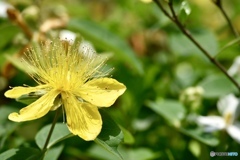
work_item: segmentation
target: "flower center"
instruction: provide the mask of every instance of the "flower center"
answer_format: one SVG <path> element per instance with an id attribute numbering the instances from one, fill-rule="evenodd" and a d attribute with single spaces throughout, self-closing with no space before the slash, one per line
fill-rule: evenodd
<path id="1" fill-rule="evenodd" d="M 224 119 L 226 123 L 227 126 L 231 125 L 233 122 L 233 115 L 232 114 L 228 112 L 228 114 L 227 112 L 224 116 Z"/>

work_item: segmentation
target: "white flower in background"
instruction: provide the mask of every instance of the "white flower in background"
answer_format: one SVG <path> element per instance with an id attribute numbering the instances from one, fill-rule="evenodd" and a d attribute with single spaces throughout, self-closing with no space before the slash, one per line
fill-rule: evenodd
<path id="1" fill-rule="evenodd" d="M 97 54 L 96 53 L 95 49 L 91 43 L 87 41 L 83 40 L 82 42 L 81 40 L 81 43 L 79 47 L 79 52 L 82 53 L 87 56 L 88 55 L 89 56 Z"/>
<path id="2" fill-rule="evenodd" d="M 96 53 L 95 49 L 91 43 L 85 40 L 82 40 L 79 46 L 79 52 L 86 56 L 92 56 L 96 55 Z M 76 34 L 74 32 L 67 30 L 61 30 L 59 34 L 60 41 L 61 40 L 67 41 L 71 44 L 73 44 L 76 38 Z"/>
<path id="3" fill-rule="evenodd" d="M 236 120 L 240 112 L 239 104 L 239 99 L 232 94 L 230 94 L 220 99 L 217 104 L 218 110 L 220 112 L 221 116 L 198 116 L 197 119 L 197 123 L 201 126 L 203 126 L 206 132 L 211 132 L 219 130 L 226 130 L 229 135 L 235 140 L 239 143 L 240 143 L 240 122 Z"/>
<path id="4" fill-rule="evenodd" d="M 59 34 L 60 40 L 65 40 L 69 42 L 71 44 L 73 44 L 76 38 L 76 34 L 75 33 L 68 30 L 61 30 Z"/>
<path id="5" fill-rule="evenodd" d="M 13 6 L 3 1 L 0 1 L 0 17 L 5 18 L 7 18 L 7 12 L 6 12 L 8 8 L 13 8 Z"/>
<path id="6" fill-rule="evenodd" d="M 237 56 L 234 61 L 234 62 L 230 68 L 229 67 L 228 73 L 232 76 L 236 75 L 240 75 L 240 56 Z"/>

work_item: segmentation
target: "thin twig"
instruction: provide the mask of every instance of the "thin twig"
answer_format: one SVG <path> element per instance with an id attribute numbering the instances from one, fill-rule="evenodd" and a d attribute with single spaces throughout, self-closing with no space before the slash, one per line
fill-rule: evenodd
<path id="1" fill-rule="evenodd" d="M 237 31 L 232 24 L 231 21 L 228 16 L 222 5 L 222 4 L 221 0 L 213 0 L 214 4 L 218 7 L 221 12 L 226 20 L 232 32 L 235 36 L 236 38 L 240 36 L 239 35 Z"/>
<path id="2" fill-rule="evenodd" d="M 154 0 L 155 2 L 161 10 L 167 17 L 173 21 L 174 21 L 174 20 L 170 14 L 166 11 L 162 5 L 158 0 Z"/>
<path id="3" fill-rule="evenodd" d="M 49 142 L 54 129 L 56 123 L 60 112 L 62 110 L 58 109 L 57 109 L 52 123 L 51 127 L 46 140 L 44 146 L 42 150 L 45 151 L 46 151 L 47 147 Z"/>
<path id="4" fill-rule="evenodd" d="M 173 5 L 171 1 L 167 3 L 169 5 L 172 15 L 171 17 L 170 14 L 165 11 L 167 10 L 162 10 L 163 8 L 162 4 L 157 0 L 154 0 L 154 1 L 157 5 L 163 12 L 166 16 L 174 22 L 185 36 L 191 40 L 196 46 L 196 47 L 200 49 L 204 54 L 217 68 L 221 70 L 228 79 L 238 88 L 238 89 L 240 93 L 240 86 L 236 80 L 231 76 L 228 73 L 224 67 L 213 57 L 208 53 L 208 51 L 203 48 L 195 39 L 187 29 L 182 25 L 177 16 L 174 10 Z"/>
<path id="5" fill-rule="evenodd" d="M 23 31 L 28 39 L 31 40 L 33 36 L 33 34 L 28 25 L 27 25 L 19 11 L 17 9 L 9 8 L 8 7 L 7 12 L 9 19 L 16 23 Z"/>

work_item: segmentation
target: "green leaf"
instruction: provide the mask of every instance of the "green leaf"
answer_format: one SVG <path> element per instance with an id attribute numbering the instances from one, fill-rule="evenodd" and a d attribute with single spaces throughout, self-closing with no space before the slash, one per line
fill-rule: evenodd
<path id="1" fill-rule="evenodd" d="M 15 129 L 16 129 L 19 124 L 20 123 L 16 123 L 8 120 L 8 115 L 11 113 L 16 111 L 16 109 L 12 107 L 3 105 L 4 106 L 0 106 L 0 114 L 1 112 L 0 121 L 0 151 L 4 146 L 5 142 L 7 139 Z"/>
<path id="2" fill-rule="evenodd" d="M 207 134 L 203 133 L 201 129 L 197 128 L 198 129 L 188 129 L 180 128 L 180 132 L 182 132 L 182 133 L 191 137 L 207 145 L 212 146 L 217 146 L 219 144 L 219 140 L 217 138 L 210 134 Z"/>
<path id="3" fill-rule="evenodd" d="M 88 149 L 86 153 L 89 158 L 89 159 L 110 160 L 118 160 L 120 159 L 110 152 L 101 146 L 101 145 L 96 144 L 94 145 L 93 145 Z M 124 153 L 123 151 L 122 153 Z"/>
<path id="4" fill-rule="evenodd" d="M 237 92 L 237 90 L 236 88 L 228 78 L 223 75 L 213 75 L 206 78 L 201 82 L 198 85 L 202 87 L 204 90 L 204 94 L 202 95 L 206 98 L 218 98 L 225 95 L 230 93 Z"/>
<path id="5" fill-rule="evenodd" d="M 19 27 L 18 27 L 15 25 L 9 24 L 7 24 L 0 27 L 0 29 L 1 36 L 0 37 L 0 50 L 4 49 L 2 48 L 4 47 L 11 41 L 13 40 L 14 36 L 16 36 L 16 34 L 20 31 Z"/>
<path id="6" fill-rule="evenodd" d="M 229 42 L 220 49 L 217 54 L 218 55 L 228 48 L 234 46 L 232 45 L 236 45 L 239 44 L 240 38 L 240 37 L 237 38 Z"/>
<path id="7" fill-rule="evenodd" d="M 126 62 L 135 69 L 138 73 L 142 75 L 143 73 L 143 69 L 142 65 L 135 55 L 135 54 L 131 48 L 129 47 L 127 43 L 115 34 L 112 33 L 104 28 L 101 27 L 95 23 L 91 21 L 76 19 L 71 19 L 68 25 L 68 29 L 78 32 L 84 37 L 89 40 L 95 45 L 104 50 L 110 51 L 114 52 L 116 57 L 117 57 L 124 62 Z"/>
<path id="8" fill-rule="evenodd" d="M 180 13 L 178 15 L 179 18 L 182 23 L 185 23 L 191 12 L 191 8 L 188 2 L 184 0 L 184 1 L 181 2 L 180 9 Z"/>
<path id="9" fill-rule="evenodd" d="M 24 64 L 25 63 L 22 63 L 21 59 L 16 57 L 12 55 L 5 54 L 4 57 L 10 62 L 17 68 L 27 74 L 28 69 L 29 70 Z"/>
<path id="10" fill-rule="evenodd" d="M 72 132 L 71 134 L 66 125 L 66 124 L 61 123 L 57 123 L 54 128 L 53 132 L 49 141 L 47 148 L 49 148 L 56 144 L 57 143 L 65 139 L 73 136 Z M 35 138 L 36 143 L 40 149 L 43 149 L 45 143 L 47 138 L 47 136 L 51 127 L 51 124 L 49 124 L 41 129 L 37 134 Z"/>
<path id="11" fill-rule="evenodd" d="M 150 148 L 142 148 L 144 147 L 139 148 L 133 147 L 135 148 L 128 148 L 130 147 L 125 148 L 121 146 L 119 149 L 123 154 L 124 159 L 129 160 L 157 160 L 162 159 L 164 158 L 160 158 L 161 154 L 161 152 L 159 151 L 154 151 Z M 88 155 L 92 157 L 94 158 L 92 159 L 110 160 L 116 160 L 116 157 L 108 152 L 98 145 L 93 145 L 88 151 Z"/>
<path id="12" fill-rule="evenodd" d="M 136 141 L 135 140 L 133 136 L 128 130 L 121 126 L 119 126 L 121 129 L 123 133 L 124 137 L 124 143 L 127 144 L 132 144 Z"/>
<path id="13" fill-rule="evenodd" d="M 16 111 L 16 108 L 14 108 L 10 106 L 5 105 L 1 105 L 0 108 L 0 114 L 1 112 L 0 121 L 2 123 L 8 121 L 8 115 L 11 113 Z"/>
<path id="14" fill-rule="evenodd" d="M 187 56 L 191 55 L 196 54 L 200 56 L 204 57 L 203 53 L 184 35 L 182 34 L 172 34 L 170 38 L 170 46 L 174 52 L 175 52 L 183 56 Z M 218 50 L 218 44 L 215 36 L 212 32 L 204 30 L 205 31 L 201 30 L 197 32 L 192 32 L 193 37 L 194 37 L 199 44 L 202 45 L 203 48 L 209 52 L 211 56 L 215 56 L 217 54 Z"/>
<path id="15" fill-rule="evenodd" d="M 158 114 L 165 118 L 166 120 L 175 126 L 179 126 L 180 122 L 184 117 L 186 112 L 184 106 L 179 102 L 175 100 L 159 100 L 155 102 L 149 101 L 145 104 Z"/>
<path id="16" fill-rule="evenodd" d="M 53 147 L 47 151 L 45 155 L 43 160 L 58 160 L 59 157 L 64 147 L 63 145 L 60 145 L 56 147 Z"/>
<path id="17" fill-rule="evenodd" d="M 17 98 L 16 101 L 19 102 L 23 103 L 24 104 L 28 105 L 32 103 L 41 97 L 39 96 L 31 96 L 27 94 L 23 95 Z"/>
<path id="18" fill-rule="evenodd" d="M 109 115 L 102 110 L 100 110 L 101 116 L 102 116 L 103 124 L 101 133 L 98 136 L 95 140 L 95 142 L 104 148 L 108 151 L 115 155 L 120 159 L 123 159 L 121 155 L 120 154 L 117 149 L 118 145 L 122 142 L 124 137 L 122 132 L 118 125 L 113 121 Z"/>
<path id="19" fill-rule="evenodd" d="M 186 15 L 189 15 L 191 13 L 191 9 L 189 4 L 188 1 L 185 0 L 181 2 L 180 11 L 185 12 Z"/>
<path id="20" fill-rule="evenodd" d="M 3 160 L 41 160 L 42 155 L 41 154 L 40 150 L 33 148 L 17 148 L 15 149 L 11 149 L 4 152 L 0 154 L 0 159 Z"/>
<path id="21" fill-rule="evenodd" d="M 161 153 L 159 152 L 155 152 L 149 148 L 137 148 L 133 149 L 128 149 L 126 152 L 128 159 L 129 160 L 152 160 L 161 159 L 160 157 Z"/>

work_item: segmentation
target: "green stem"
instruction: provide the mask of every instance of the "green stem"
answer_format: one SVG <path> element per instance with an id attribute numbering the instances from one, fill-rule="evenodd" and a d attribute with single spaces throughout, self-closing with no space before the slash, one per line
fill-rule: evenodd
<path id="1" fill-rule="evenodd" d="M 52 134 L 56 123 L 61 110 L 59 109 L 57 109 L 53 120 L 52 125 L 49 132 L 46 140 L 44 146 L 42 150 L 45 151 L 47 150 L 47 147 Z"/>
<path id="2" fill-rule="evenodd" d="M 239 35 L 235 28 L 233 26 L 230 19 L 229 18 L 222 5 L 222 4 L 221 0 L 218 0 L 214 1 L 214 3 L 220 10 L 227 22 L 232 32 L 235 36 L 237 38 Z"/>
<path id="3" fill-rule="evenodd" d="M 240 86 L 236 80 L 231 76 L 230 76 L 226 70 L 215 58 L 210 55 L 207 50 L 206 50 L 200 45 L 186 28 L 182 25 L 177 16 L 173 8 L 173 6 L 172 1 L 169 1 L 168 4 L 170 8 L 172 15 L 172 16 L 164 9 L 162 5 L 158 0 L 154 0 L 154 1 L 157 5 L 168 18 L 172 20 L 186 37 L 194 43 L 197 48 L 201 50 L 206 57 L 220 70 L 221 70 L 224 75 L 236 86 L 240 93 Z"/>

